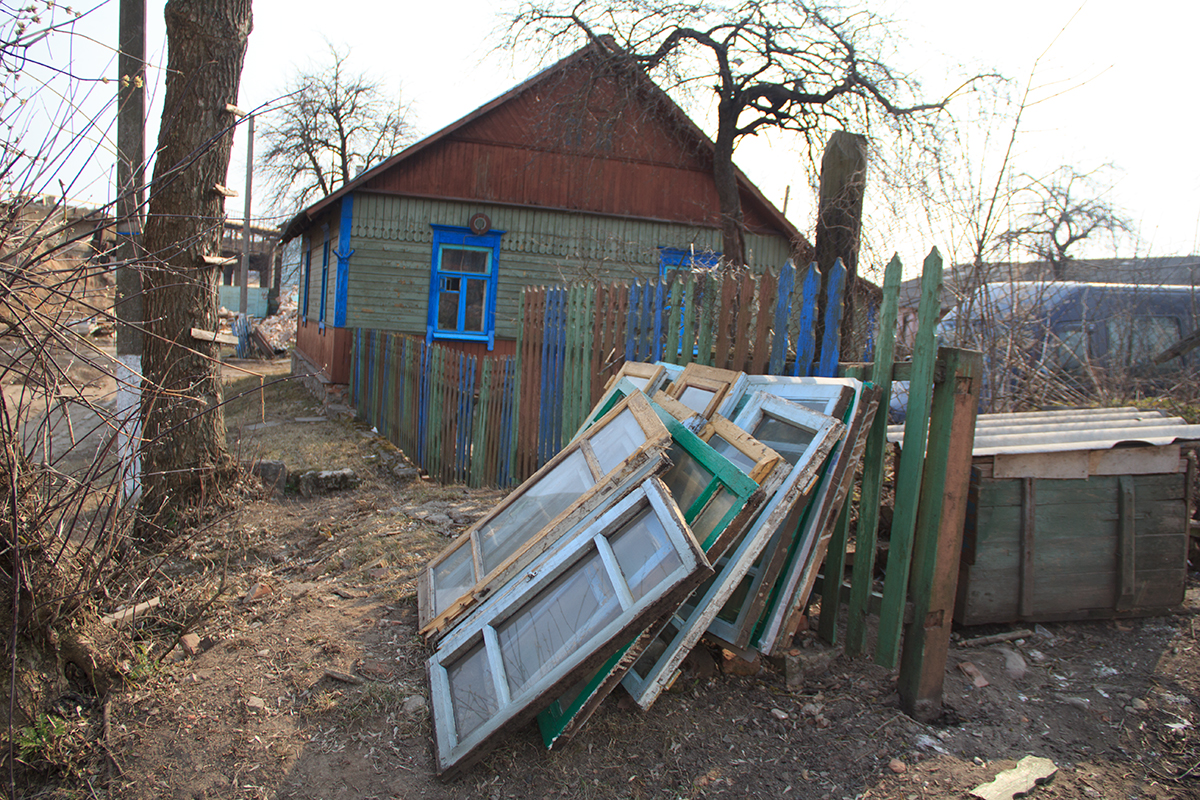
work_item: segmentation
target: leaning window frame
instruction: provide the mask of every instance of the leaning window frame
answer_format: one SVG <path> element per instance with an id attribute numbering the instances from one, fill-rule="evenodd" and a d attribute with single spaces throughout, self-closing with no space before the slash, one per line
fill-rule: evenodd
<path id="1" fill-rule="evenodd" d="M 609 378 L 603 389 L 607 390 L 622 378 L 629 378 L 633 385 L 641 391 L 648 397 L 652 397 L 656 392 L 664 386 L 668 379 L 667 371 L 662 365 L 643 362 L 625 361 L 613 376 Z"/>
<path id="2" fill-rule="evenodd" d="M 735 407 L 746 391 L 747 377 L 745 373 L 692 363 L 686 365 L 677 379 L 665 390 L 668 395 L 682 402 L 689 387 L 712 393 L 712 397 L 703 409 L 689 407 L 707 419 L 718 413 L 731 419 Z"/>
<path id="3" fill-rule="evenodd" d="M 718 616 L 725 607 L 718 608 L 708 627 L 708 633 L 737 651 L 746 651 L 779 576 L 789 563 L 788 557 L 796 542 L 797 530 L 815 502 L 782 504 L 785 494 L 777 491 L 776 496 L 780 501 L 772 519 L 765 513 L 762 522 L 773 526 L 773 536 L 762 552 L 763 560 L 755 571 L 753 564 L 748 565 L 742 579 L 752 574 L 750 586 L 733 621 L 723 619 Z M 812 463 L 812 470 L 804 475 L 803 492 L 791 489 L 795 500 L 811 497 L 814 490 L 819 498 L 826 461 L 835 457 L 846 429 L 841 421 L 794 402 L 761 391 L 756 393 L 738 415 L 735 425 L 752 432 L 764 417 L 769 415 L 801 428 L 814 431 L 814 437 L 797 463 L 806 457 L 819 442 L 823 450 L 820 460 Z M 825 426 L 836 426 L 837 437 L 828 442 L 819 433 Z"/>
<path id="4" fill-rule="evenodd" d="M 632 475 L 645 468 L 670 446 L 672 437 L 647 398 L 638 393 L 623 399 L 581 437 L 567 446 L 427 564 L 418 579 L 419 632 L 430 639 L 438 637 L 484 595 L 500 576 L 521 568 L 554 543 L 545 539 L 545 534 L 557 529 L 562 520 L 582 509 L 594 508 L 602 503 Z M 557 467 L 577 453 L 582 453 L 594 483 L 553 519 L 536 530 L 530 530 L 511 555 L 489 570 L 483 572 L 483 556 L 478 537 L 483 529 L 502 515 Z M 592 443 L 605 435 L 606 428 L 628 410 L 644 434 L 644 441 L 627 457 L 607 472 L 603 472 Z M 471 572 L 474 582 L 458 599 L 441 608 L 435 607 L 437 590 L 435 572 L 439 566 L 457 554 L 462 547 L 469 547 Z"/>
<path id="5" fill-rule="evenodd" d="M 717 558 L 757 515 L 768 494 L 760 484 L 764 481 L 777 484 L 775 469 L 786 462 L 770 448 L 760 448 L 756 451 L 760 458 L 757 471 L 763 474 L 763 481 L 755 480 L 677 419 L 666 408 L 655 406 L 671 433 L 674 442 L 711 475 L 708 485 L 688 509 L 680 509 L 688 526 L 693 526 L 717 491 L 723 489 L 733 496 L 733 504 L 699 544 L 710 561 Z M 549 748 L 561 737 L 569 738 L 577 732 L 612 689 L 621 682 L 627 668 L 634 663 L 658 631 L 657 624 L 645 630 L 592 673 L 581 691 L 565 706 L 562 697 L 557 697 L 537 716 L 544 743 Z M 685 413 L 690 414 L 686 407 L 676 403 Z"/>
<path id="6" fill-rule="evenodd" d="M 831 473 L 822 483 L 820 494 L 821 510 L 807 519 L 802 549 L 794 553 L 781 577 L 769 607 L 763 613 L 754 635 L 753 646 L 763 654 L 774 655 L 786 649 L 799 625 L 810 593 L 840 512 L 852 488 L 855 470 L 860 462 L 875 413 L 879 413 L 880 388 L 873 384 L 857 382 L 854 406 L 849 413 L 847 433 L 834 455 Z"/>
<path id="7" fill-rule="evenodd" d="M 524 723 L 546 702 L 570 688 L 588 668 L 612 654 L 631 635 L 665 613 L 712 572 L 707 560 L 666 490 L 656 478 L 651 478 L 577 534 L 572 540 L 535 565 L 527 574 L 513 578 L 513 588 L 485 601 L 470 618 L 442 639 L 428 664 L 435 735 L 436 761 L 439 774 L 460 770 L 484 754 L 485 748 L 499 732 Z M 509 684 L 497 630 L 533 601 L 540 599 L 541 591 L 587 559 L 598 559 L 622 607 L 617 616 L 567 651 L 555 651 L 558 662 L 512 694 Z M 609 541 L 647 510 L 657 518 L 680 564 L 640 598 L 634 598 Z M 477 646 L 483 645 L 496 708 L 471 732 L 459 737 L 456 727 L 449 668 Z"/>

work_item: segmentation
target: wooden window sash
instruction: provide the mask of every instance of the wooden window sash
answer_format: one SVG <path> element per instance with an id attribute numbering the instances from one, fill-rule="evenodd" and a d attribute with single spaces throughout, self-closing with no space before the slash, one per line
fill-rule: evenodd
<path id="1" fill-rule="evenodd" d="M 706 558 L 658 478 L 651 478 L 563 546 L 533 566 L 526 575 L 513 580 L 514 587 L 485 601 L 467 622 L 447 634 L 428 663 L 435 732 L 436 762 L 440 774 L 459 770 L 483 755 L 488 744 L 502 731 L 523 724 L 544 702 L 568 689 L 585 670 L 613 652 L 624 639 L 673 607 L 683 596 L 712 573 Z M 662 526 L 680 564 L 642 598 L 634 600 L 627 587 L 623 602 L 629 601 L 612 620 L 584 640 L 553 654 L 561 657 L 542 674 L 510 695 L 505 667 L 494 632 L 556 580 L 593 557 L 598 559 L 614 589 L 626 577 L 600 554 L 596 537 L 613 538 L 644 511 L 649 510 Z M 448 669 L 480 643 L 486 649 L 496 697 L 496 709 L 472 731 L 457 735 Z"/>
<path id="2" fill-rule="evenodd" d="M 585 436 L 565 448 L 431 561 L 422 572 L 418 581 L 419 631 L 429 639 L 439 636 L 460 617 L 503 576 L 521 568 L 540 552 L 553 544 L 545 535 L 551 531 L 562 532 L 561 522 L 570 516 L 596 507 L 619 488 L 629 477 L 650 468 L 655 460 L 671 443 L 670 435 L 647 399 L 639 394 L 625 398 L 600 419 Z M 478 537 L 480 531 L 568 458 L 581 451 L 595 482 L 556 517 L 538 530 L 528 531 L 526 539 L 511 555 L 485 574 Z M 645 434 L 645 442 L 619 466 L 606 475 L 595 474 L 599 469 L 594 455 L 587 452 L 591 440 L 604 435 L 605 428 L 627 409 Z M 436 608 L 435 570 L 463 547 L 471 547 L 474 586 L 445 608 Z"/>

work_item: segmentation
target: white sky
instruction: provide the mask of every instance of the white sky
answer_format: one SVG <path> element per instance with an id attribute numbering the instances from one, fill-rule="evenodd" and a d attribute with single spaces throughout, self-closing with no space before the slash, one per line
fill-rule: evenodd
<path id="1" fill-rule="evenodd" d="M 1132 244 L 1119 253 L 1100 251 L 1089 255 L 1173 255 L 1200 252 L 1200 150 L 1189 145 L 1200 117 L 1194 98 L 1200 71 L 1193 40 L 1200 27 L 1200 4 L 1183 0 L 1146 0 L 1135 7 L 1112 0 L 1011 0 L 1002 4 L 964 3 L 960 0 L 891 0 L 872 9 L 897 19 L 898 46 L 893 62 L 917 76 L 933 96 L 965 71 L 996 70 L 1023 87 L 1035 60 L 1058 37 L 1039 65 L 1036 98 L 1067 92 L 1027 110 L 1014 159 L 1018 170 L 1040 175 L 1064 163 L 1086 172 L 1110 161 L 1117 167 L 1110 199 L 1133 219 L 1142 238 L 1135 254 Z M 515 60 L 511 54 L 489 54 L 498 3 L 466 0 L 439 3 L 288 0 L 258 0 L 238 104 L 247 109 L 271 102 L 294 69 L 326 54 L 325 40 L 351 49 L 350 66 L 381 78 L 413 105 L 419 133 L 428 135 L 497 96 L 539 69 L 536 62 Z M 734 159 L 777 207 L 791 185 L 788 216 L 803 231 L 811 231 L 814 205 L 801 162 L 785 136 L 746 142 Z M 876 220 L 878 230 L 876 250 L 899 250 L 910 270 L 933 243 L 952 253 L 947 234 L 911 235 L 893 221 Z M 70 55 L 75 73 L 116 73 L 115 60 L 104 49 L 79 46 Z M 116 41 L 116 0 L 79 23 L 91 37 L 110 46 Z M 90 167 L 99 175 L 82 185 L 77 197 L 97 203 L 110 197 L 111 155 Z M 148 53 L 151 62 L 165 63 L 161 0 L 150 0 Z M 234 145 L 228 185 L 239 189 L 245 174 L 245 141 L 240 135 Z M 154 148 L 159 110 L 151 110 L 147 149 Z M 231 217 L 241 217 L 244 199 L 238 197 L 226 206 Z M 1008 137 L 1005 129 L 989 132 L 993 139 Z"/>

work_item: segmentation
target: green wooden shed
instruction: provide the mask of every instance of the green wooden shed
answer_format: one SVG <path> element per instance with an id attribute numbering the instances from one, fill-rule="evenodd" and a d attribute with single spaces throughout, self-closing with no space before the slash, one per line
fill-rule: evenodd
<path id="1" fill-rule="evenodd" d="M 1162 612 L 1182 602 L 1186 587 L 1191 475 L 1195 462 L 1187 451 L 1200 443 L 1200 427 L 1155 411 L 1122 408 L 979 415 L 973 451 L 972 489 L 964 534 L 955 617 L 963 625 L 1139 616 Z"/>

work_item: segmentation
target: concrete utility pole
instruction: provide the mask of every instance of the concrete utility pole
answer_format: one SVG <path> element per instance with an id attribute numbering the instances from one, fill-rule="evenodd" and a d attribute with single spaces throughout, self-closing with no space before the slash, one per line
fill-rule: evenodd
<path id="1" fill-rule="evenodd" d="M 249 114 L 247 120 L 247 156 L 245 186 L 245 196 L 243 238 L 243 249 L 240 276 L 240 299 L 239 312 L 245 318 L 248 311 L 248 279 L 251 250 L 250 242 L 251 230 L 251 203 L 253 164 L 254 134 L 254 114 Z"/>
<path id="2" fill-rule="evenodd" d="M 820 180 L 818 217 L 815 235 L 816 260 L 822 272 L 821 298 L 825 296 L 825 283 L 835 260 L 841 258 L 846 270 L 841 338 L 841 351 L 844 357 L 855 360 L 861 357 L 861 351 L 851 339 L 855 324 L 854 287 L 856 281 L 867 164 L 867 141 L 864 136 L 836 130 L 831 136 L 823 153 Z M 823 310 L 817 319 L 817 342 L 822 341 Z"/>
<path id="3" fill-rule="evenodd" d="M 117 319 L 116 352 L 119 364 L 117 378 L 117 412 L 120 423 L 118 434 L 118 453 L 125 465 L 125 492 L 128 497 L 139 492 L 140 473 L 137 443 L 140 438 L 141 361 L 142 347 L 141 325 L 143 320 L 141 275 L 136 265 L 140 258 L 145 175 L 145 28 L 146 0 L 121 0 L 119 9 L 118 106 L 116 184 L 117 282 L 114 312 Z"/>

